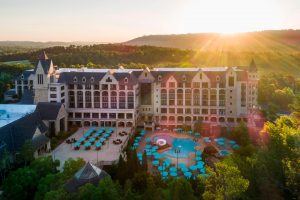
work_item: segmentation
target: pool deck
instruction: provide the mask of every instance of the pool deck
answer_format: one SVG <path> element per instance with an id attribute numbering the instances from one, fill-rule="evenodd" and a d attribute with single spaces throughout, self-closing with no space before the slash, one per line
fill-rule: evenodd
<path id="1" fill-rule="evenodd" d="M 213 141 L 209 143 L 206 143 L 203 138 L 204 137 L 199 137 L 199 138 L 189 134 L 182 132 L 183 133 L 178 132 L 168 131 L 157 131 L 153 132 L 151 131 L 147 131 L 145 135 L 143 137 L 137 149 L 137 152 L 142 153 L 144 149 L 147 142 L 146 142 L 145 138 L 150 137 L 148 138 L 152 138 L 158 135 L 162 134 L 171 136 L 175 138 L 190 139 L 197 139 L 197 143 L 201 146 L 196 150 L 199 151 L 203 152 L 204 148 L 208 145 L 212 145 L 213 146 L 218 150 L 220 150 L 220 147 Z M 178 163 L 183 163 L 187 166 L 191 166 L 196 164 L 195 159 L 195 153 L 191 152 L 188 156 L 187 158 L 178 158 Z M 158 173 L 154 166 L 152 165 L 151 161 L 154 160 L 152 157 L 148 159 L 148 168 L 150 173 Z M 171 159 L 171 166 L 177 167 L 177 158 L 175 157 L 170 156 L 166 156 L 166 158 Z M 224 148 L 228 148 L 225 145 Z"/>

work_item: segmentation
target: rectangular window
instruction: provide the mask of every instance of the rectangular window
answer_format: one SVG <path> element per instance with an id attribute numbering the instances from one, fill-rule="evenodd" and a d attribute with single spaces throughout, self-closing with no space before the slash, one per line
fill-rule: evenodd
<path id="1" fill-rule="evenodd" d="M 101 117 L 102 119 L 106 119 L 107 117 L 107 113 L 101 113 Z"/>
<path id="2" fill-rule="evenodd" d="M 102 84 L 102 88 L 101 86 L 102 90 L 108 90 L 108 85 L 106 84 Z"/>
<path id="3" fill-rule="evenodd" d="M 202 114 L 208 114 L 208 109 L 202 109 Z"/>
<path id="4" fill-rule="evenodd" d="M 183 114 L 183 108 L 178 108 L 177 110 L 177 114 Z"/>
<path id="5" fill-rule="evenodd" d="M 208 82 L 203 82 L 202 84 L 202 88 L 208 88 Z"/>
<path id="6" fill-rule="evenodd" d="M 175 108 L 169 108 L 169 113 L 174 114 L 175 114 Z"/>
<path id="7" fill-rule="evenodd" d="M 161 113 L 167 113 L 167 108 L 161 108 Z"/>
<path id="8" fill-rule="evenodd" d="M 228 83 L 229 87 L 234 87 L 234 77 L 232 76 L 229 77 L 229 82 Z"/>
<path id="9" fill-rule="evenodd" d="M 175 82 L 169 82 L 169 88 L 175 88 Z"/>
<path id="10" fill-rule="evenodd" d="M 50 94 L 50 98 L 56 98 L 58 96 L 55 94 Z"/>
<path id="11" fill-rule="evenodd" d="M 92 113 L 92 118 L 97 119 L 99 118 L 99 113 Z"/>

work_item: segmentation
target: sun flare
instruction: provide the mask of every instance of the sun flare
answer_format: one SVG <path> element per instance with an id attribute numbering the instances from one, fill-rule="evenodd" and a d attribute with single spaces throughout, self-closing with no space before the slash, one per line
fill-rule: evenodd
<path id="1" fill-rule="evenodd" d="M 266 25 L 271 28 L 275 28 L 278 23 L 281 19 L 279 10 L 276 6 L 271 4 L 269 0 L 264 1 L 256 0 L 249 1 L 231 0 L 212 0 L 208 1 L 200 0 L 189 0 L 183 9 L 182 18 L 181 20 L 182 24 L 181 28 L 183 32 L 218 32 L 224 34 L 230 34 L 249 31 L 266 29 L 265 27 Z"/>

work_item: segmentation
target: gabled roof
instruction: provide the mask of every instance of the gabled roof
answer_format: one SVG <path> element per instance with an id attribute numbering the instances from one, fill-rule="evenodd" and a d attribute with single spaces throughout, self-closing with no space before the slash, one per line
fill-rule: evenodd
<path id="1" fill-rule="evenodd" d="M 32 69 L 28 70 L 24 70 L 22 74 L 16 78 L 16 80 L 22 80 L 22 76 L 23 74 L 23 80 L 28 80 L 29 76 L 35 73 L 36 72 Z"/>
<path id="2" fill-rule="evenodd" d="M 23 93 L 20 101 L 19 104 L 34 104 L 34 92 L 31 90 L 24 90 L 24 91 Z"/>
<path id="3" fill-rule="evenodd" d="M 44 50 L 38 57 L 39 60 L 48 60 L 49 59 Z"/>
<path id="4" fill-rule="evenodd" d="M 249 72 L 257 72 L 257 67 L 255 62 L 254 59 L 252 59 L 250 64 L 249 67 Z"/>
<path id="5" fill-rule="evenodd" d="M 7 150 L 13 153 L 19 151 L 26 140 L 31 140 L 33 137 L 37 129 L 39 129 L 43 135 L 44 134 L 45 134 L 47 130 L 46 126 L 41 119 L 39 112 L 33 112 L 19 119 L 0 128 L 0 141 L 4 142 L 7 146 Z M 41 139 L 42 140 L 37 140 L 34 144 L 35 147 L 40 146 L 46 144 L 44 138 L 43 140 Z"/>
<path id="6" fill-rule="evenodd" d="M 42 120 L 56 120 L 60 110 L 63 105 L 62 103 L 39 102 L 37 105 L 36 112 L 37 110 L 40 114 Z"/>
<path id="7" fill-rule="evenodd" d="M 69 181 L 65 184 L 65 189 L 69 192 L 76 192 L 79 187 L 87 183 L 90 183 L 96 185 L 103 179 L 106 177 L 110 177 L 109 174 L 89 162 L 87 162 Z"/>

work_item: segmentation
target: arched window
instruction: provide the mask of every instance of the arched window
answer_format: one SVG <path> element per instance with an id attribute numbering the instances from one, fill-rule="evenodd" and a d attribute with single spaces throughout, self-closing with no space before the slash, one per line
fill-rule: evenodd
<path id="1" fill-rule="evenodd" d="M 102 108 L 108 108 L 108 92 L 107 91 L 103 91 L 102 94 Z"/>
<path id="2" fill-rule="evenodd" d="M 185 118 L 185 122 L 191 122 L 191 117 L 190 116 L 186 116 Z"/>
<path id="3" fill-rule="evenodd" d="M 127 77 L 124 79 L 124 83 L 128 83 L 128 79 Z"/>
<path id="4" fill-rule="evenodd" d="M 100 92 L 99 91 L 95 91 L 94 94 L 94 107 L 96 108 L 100 108 Z"/>
<path id="5" fill-rule="evenodd" d="M 216 106 L 217 104 L 217 93 L 216 89 L 211 89 L 210 92 L 210 106 Z"/>
<path id="6" fill-rule="evenodd" d="M 191 90 L 190 89 L 186 89 L 185 92 L 185 104 L 186 106 L 190 106 L 191 104 Z"/>
<path id="7" fill-rule="evenodd" d="M 219 106 L 225 106 L 225 101 L 226 103 L 225 98 L 226 93 L 224 89 L 220 89 L 222 90 L 219 90 Z"/>
<path id="8" fill-rule="evenodd" d="M 91 83 L 95 82 L 94 81 L 94 77 L 91 77 L 90 80 Z"/>
<path id="9" fill-rule="evenodd" d="M 169 119 L 170 122 L 175 122 L 175 116 L 170 116 Z"/>
<path id="10" fill-rule="evenodd" d="M 73 77 L 73 82 L 77 82 L 77 77 L 75 77 L 77 76 Z"/>
<path id="11" fill-rule="evenodd" d="M 174 89 L 170 89 L 169 92 L 169 106 L 174 105 L 175 105 L 175 90 Z"/>
<path id="12" fill-rule="evenodd" d="M 181 89 L 177 89 L 177 105 L 183 105 L 183 90 Z"/>
<path id="13" fill-rule="evenodd" d="M 128 109 L 133 109 L 134 107 L 134 93 L 132 92 L 128 92 L 127 101 Z"/>
<path id="14" fill-rule="evenodd" d="M 86 82 L 86 78 L 84 76 L 82 79 L 83 84 L 84 83 Z"/>
<path id="15" fill-rule="evenodd" d="M 182 116 L 178 116 L 177 119 L 178 122 L 181 123 L 183 122 L 183 117 Z"/>
<path id="16" fill-rule="evenodd" d="M 166 89 L 162 89 L 161 92 L 161 105 L 167 105 L 167 90 Z"/>
<path id="17" fill-rule="evenodd" d="M 207 89 L 203 89 L 202 92 L 202 106 L 208 106 L 208 90 Z"/>
<path id="18" fill-rule="evenodd" d="M 200 104 L 200 90 L 198 89 L 194 89 L 193 92 L 193 105 L 195 106 L 199 106 Z"/>
<path id="19" fill-rule="evenodd" d="M 91 108 L 92 103 L 91 100 L 91 92 L 90 91 L 86 91 L 85 94 L 85 107 L 87 108 Z"/>
<path id="20" fill-rule="evenodd" d="M 158 81 L 161 81 L 162 78 L 160 74 L 158 77 Z"/>
<path id="21" fill-rule="evenodd" d="M 119 95 L 119 109 L 125 109 L 126 108 L 125 104 L 126 106 L 126 97 L 125 92 L 120 92 Z"/>
<path id="22" fill-rule="evenodd" d="M 83 92 L 82 91 L 78 91 L 77 94 L 77 108 L 83 108 Z"/>
<path id="23" fill-rule="evenodd" d="M 110 99 L 111 97 L 111 108 L 115 108 L 113 109 L 117 108 L 117 92 L 113 91 L 111 93 Z"/>
<path id="24" fill-rule="evenodd" d="M 161 121 L 167 121 L 167 116 L 162 116 L 161 119 Z"/>

